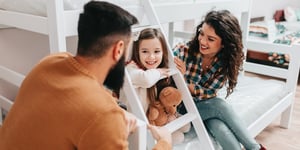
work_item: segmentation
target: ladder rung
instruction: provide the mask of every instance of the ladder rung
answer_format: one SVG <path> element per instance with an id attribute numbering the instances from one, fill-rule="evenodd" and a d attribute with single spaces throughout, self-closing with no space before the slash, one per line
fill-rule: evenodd
<path id="1" fill-rule="evenodd" d="M 175 120 L 174 120 L 164 126 L 166 127 L 170 130 L 169 131 L 173 132 L 177 130 L 185 125 L 189 123 L 195 119 L 196 119 L 196 115 L 191 113 L 188 113 L 186 114 L 182 116 L 181 116 Z"/>
<path id="2" fill-rule="evenodd" d="M 176 69 L 170 69 L 170 76 L 174 75 L 178 73 L 181 73 Z"/>
<path id="3" fill-rule="evenodd" d="M 191 36 L 192 38 L 194 33 L 190 32 L 189 32 L 175 31 L 174 33 L 174 37 L 177 37 L 185 39 L 190 39 Z"/>
<path id="4" fill-rule="evenodd" d="M 0 96 L 0 104 L 1 108 L 6 109 L 4 110 L 9 111 L 13 104 L 13 102 L 5 97 L 1 95 Z"/>
<path id="5" fill-rule="evenodd" d="M 7 81 L 12 84 L 18 87 L 20 87 L 20 86 L 22 82 L 25 77 L 25 76 L 21 74 L 11 70 L 3 66 L 0 66 L 0 79 L 5 79 L 3 80 Z"/>

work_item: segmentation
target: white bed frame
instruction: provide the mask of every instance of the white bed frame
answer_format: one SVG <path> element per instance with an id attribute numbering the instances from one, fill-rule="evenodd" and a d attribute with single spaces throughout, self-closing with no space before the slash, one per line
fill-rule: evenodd
<path id="1" fill-rule="evenodd" d="M 249 71 L 286 79 L 286 85 L 289 93 L 279 102 L 275 105 L 266 113 L 254 122 L 248 127 L 252 135 L 256 135 L 268 125 L 274 118 L 282 113 L 281 126 L 288 128 L 291 118 L 291 114 L 295 93 L 299 68 L 299 63 L 296 57 L 300 56 L 299 45 L 288 46 L 282 45 L 278 45 L 256 41 L 251 41 L 247 40 L 248 27 L 250 18 L 250 12 L 252 4 L 252 0 L 204 0 L 197 2 L 189 2 L 154 4 L 153 7 L 158 17 L 161 24 L 169 23 L 169 29 L 168 36 L 171 41 L 174 36 L 178 35 L 177 32 L 173 32 L 175 22 L 193 19 L 199 19 L 211 9 L 227 9 L 236 14 L 241 14 L 241 23 L 245 45 L 248 49 L 256 50 L 271 51 L 289 53 L 291 57 L 290 68 L 287 70 L 245 62 L 245 71 Z M 35 32 L 49 36 L 50 49 L 50 53 L 66 51 L 66 36 L 77 36 L 77 22 L 79 14 L 82 10 L 72 10 L 64 11 L 63 6 L 63 2 L 60 0 L 47 0 L 47 16 L 45 17 L 4 10 L 0 10 L 0 24 Z M 1 66 L 1 77 L 5 77 L 10 82 L 19 86 L 24 77 L 17 73 Z M 134 7 L 126 6 L 125 9 L 136 15 L 139 20 L 142 21 L 139 26 L 149 25 L 149 22 L 153 22 L 151 17 L 146 21 L 142 6 Z M 132 144 L 140 144 L 132 149 L 145 149 L 145 141 L 141 139 L 145 138 L 145 124 L 141 123 L 140 134 L 136 134 L 132 139 Z M 9 110 L 12 104 L 11 101 L 1 96 L 0 99 L 0 103 L 2 108 Z"/>
<path id="2" fill-rule="evenodd" d="M 280 126 L 287 129 L 290 125 L 292 117 L 293 103 L 294 103 L 297 84 L 299 72 L 300 62 L 298 57 L 300 56 L 300 45 L 298 44 L 291 45 L 275 44 L 268 42 L 263 41 L 247 40 L 245 43 L 246 48 L 252 50 L 263 52 L 275 52 L 289 54 L 290 58 L 290 61 L 288 69 L 286 69 L 270 66 L 254 63 L 249 62 L 245 62 L 244 67 L 245 71 L 258 74 L 264 75 L 282 80 L 286 81 L 285 82 L 286 95 L 265 113 L 261 116 L 254 122 L 249 125 L 248 128 L 251 134 L 255 136 L 259 133 L 273 121 L 273 120 L 281 115 Z"/>

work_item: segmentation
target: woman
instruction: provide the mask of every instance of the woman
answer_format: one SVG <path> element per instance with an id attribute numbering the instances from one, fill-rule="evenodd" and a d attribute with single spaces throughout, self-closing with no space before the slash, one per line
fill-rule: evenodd
<path id="1" fill-rule="evenodd" d="M 188 85 L 188 88 L 193 97 L 198 110 L 209 132 L 220 144 L 224 150 L 241 150 L 241 143 L 245 149 L 253 150 L 266 149 L 260 145 L 250 136 L 245 127 L 230 106 L 222 99 L 217 97 L 217 91 L 225 85 L 227 86 L 227 97 L 232 93 L 237 83 L 238 74 L 241 69 L 243 60 L 244 58 L 242 40 L 242 33 L 237 19 L 227 10 L 220 11 L 212 11 L 207 14 L 202 22 L 197 26 L 195 36 L 186 46 L 180 45 L 175 48 L 174 54 L 177 67 L 183 74 Z"/>

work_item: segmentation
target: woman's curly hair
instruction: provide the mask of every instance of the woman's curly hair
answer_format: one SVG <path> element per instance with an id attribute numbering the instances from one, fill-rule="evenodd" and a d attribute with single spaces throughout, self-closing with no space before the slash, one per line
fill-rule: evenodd
<path id="1" fill-rule="evenodd" d="M 227 10 L 222 10 L 218 11 L 211 11 L 207 14 L 202 22 L 197 26 L 196 30 L 196 34 L 193 38 L 188 44 L 190 49 L 189 53 L 193 55 L 199 53 L 200 53 L 199 48 L 199 42 L 198 38 L 200 29 L 204 23 L 214 28 L 215 32 L 222 40 L 222 48 L 219 52 L 220 56 L 219 60 L 221 61 L 222 65 L 222 69 L 219 73 L 223 75 L 225 79 L 228 83 L 227 89 L 227 93 L 226 97 L 228 97 L 233 91 L 237 83 L 238 74 L 242 69 L 243 59 L 244 61 L 245 57 L 243 50 L 242 37 L 242 32 L 238 21 L 236 17 Z"/>

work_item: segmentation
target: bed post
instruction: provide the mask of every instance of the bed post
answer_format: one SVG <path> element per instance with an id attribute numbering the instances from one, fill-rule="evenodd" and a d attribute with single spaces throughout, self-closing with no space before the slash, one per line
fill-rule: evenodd
<path id="1" fill-rule="evenodd" d="M 51 53 L 60 52 L 65 52 L 66 50 L 66 39 L 64 27 L 64 10 L 63 1 L 61 0 L 47 0 L 47 6 L 48 26 L 48 31 L 50 47 L 50 51 Z"/>
<path id="2" fill-rule="evenodd" d="M 247 52 L 247 43 L 249 30 L 250 18 L 251 11 L 252 5 L 252 0 L 249 0 L 249 3 L 247 7 L 248 7 L 247 11 L 245 11 L 241 13 L 241 17 L 240 24 L 242 32 L 242 40 L 244 48 L 243 47 L 244 55 L 246 58 Z M 244 68 L 243 71 L 242 70 L 241 74 L 244 75 Z M 244 62 L 247 60 L 245 58 Z"/>
<path id="3" fill-rule="evenodd" d="M 280 122 L 280 126 L 284 128 L 288 128 L 290 125 L 290 124 L 292 117 L 293 106 L 295 99 L 295 94 L 297 86 L 297 82 L 294 81 L 298 81 L 299 70 L 300 62 L 299 62 L 297 57 L 299 57 L 300 55 L 300 50 L 299 52 L 300 46 L 299 44 L 296 44 L 291 46 L 294 48 L 290 49 L 293 51 L 290 54 L 290 58 L 291 60 L 288 68 L 288 72 L 287 79 L 286 79 L 288 91 L 293 93 L 291 97 L 291 104 L 286 110 L 282 112 Z"/>

